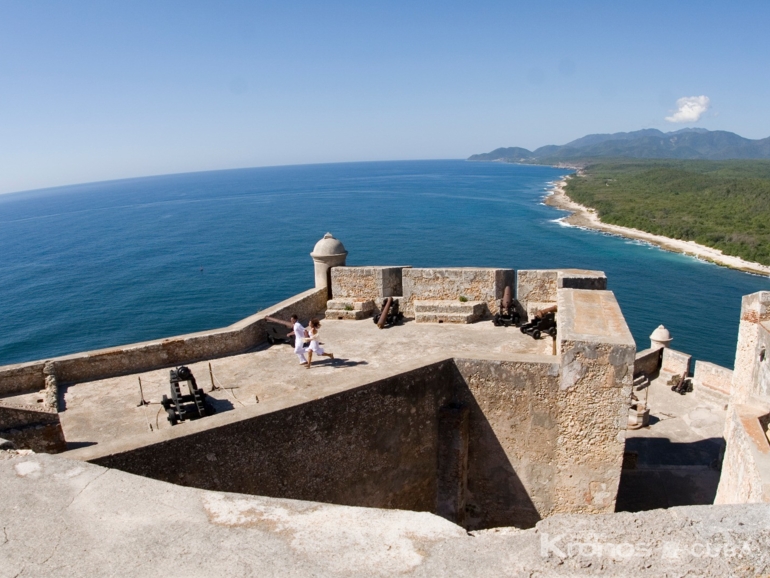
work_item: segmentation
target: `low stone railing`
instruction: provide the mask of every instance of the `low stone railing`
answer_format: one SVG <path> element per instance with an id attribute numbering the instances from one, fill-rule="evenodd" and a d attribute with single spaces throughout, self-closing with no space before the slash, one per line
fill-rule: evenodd
<path id="1" fill-rule="evenodd" d="M 56 379 L 61 383 L 89 381 L 161 368 L 242 353 L 266 341 L 267 334 L 265 317 L 270 316 L 288 320 L 291 314 L 295 313 L 301 318 L 308 318 L 325 309 L 327 293 L 325 288 L 308 290 L 236 323 L 224 328 L 64 356 L 51 359 L 0 367 L 0 396 L 42 390 L 45 386 L 44 368 L 47 363 L 52 364 Z"/>

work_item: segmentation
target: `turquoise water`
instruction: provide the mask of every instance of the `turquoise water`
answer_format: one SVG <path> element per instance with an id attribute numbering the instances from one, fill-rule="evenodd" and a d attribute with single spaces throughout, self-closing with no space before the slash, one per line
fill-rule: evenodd
<path id="1" fill-rule="evenodd" d="M 88 184 L 0 196 L 0 364 L 13 363 L 225 326 L 313 285 L 312 246 L 327 230 L 343 241 L 349 252 L 348 264 L 410 264 L 414 266 L 488 266 L 518 268 L 575 267 L 605 271 L 640 348 L 649 346 L 648 334 L 662 322 L 674 335 L 673 346 L 699 358 L 732 368 L 741 295 L 770 289 L 769 279 L 741 273 L 616 237 L 563 226 L 554 221 L 565 213 L 541 204 L 547 184 L 568 173 L 560 168 L 451 161 L 380 162 L 260 168 L 175 175 Z"/>

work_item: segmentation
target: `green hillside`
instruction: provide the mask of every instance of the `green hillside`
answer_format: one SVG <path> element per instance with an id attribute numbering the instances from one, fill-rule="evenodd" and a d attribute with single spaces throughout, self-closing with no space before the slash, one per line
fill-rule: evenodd
<path id="1" fill-rule="evenodd" d="M 699 160 L 628 160 L 602 161 L 587 164 L 584 176 L 570 179 L 566 191 L 573 200 L 596 209 L 604 222 L 634 228 L 677 239 L 691 240 L 748 260 L 770 265 L 770 161 L 758 160 L 703 161 Z"/>

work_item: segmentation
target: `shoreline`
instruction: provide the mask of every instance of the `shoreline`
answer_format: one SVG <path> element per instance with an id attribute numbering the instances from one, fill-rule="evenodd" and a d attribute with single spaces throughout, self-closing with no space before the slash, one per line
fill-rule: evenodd
<path id="1" fill-rule="evenodd" d="M 550 188 L 544 202 L 548 205 L 572 213 L 557 220 L 571 226 L 599 231 L 605 233 L 646 242 L 668 251 L 679 253 L 722 266 L 765 277 L 770 276 L 770 266 L 766 266 L 759 263 L 747 261 L 739 257 L 724 254 L 721 250 L 701 245 L 692 241 L 685 241 L 649 233 L 636 229 L 609 224 L 602 222 L 598 216 L 596 210 L 577 203 L 567 196 L 565 190 L 568 180 L 574 176 L 570 175 L 557 182 Z M 581 170 L 576 173 L 580 176 Z"/>

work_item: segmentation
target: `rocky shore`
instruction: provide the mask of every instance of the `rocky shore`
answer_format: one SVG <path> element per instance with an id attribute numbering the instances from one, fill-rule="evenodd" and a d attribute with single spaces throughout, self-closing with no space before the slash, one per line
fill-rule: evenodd
<path id="1" fill-rule="evenodd" d="M 636 229 L 603 223 L 600 219 L 595 209 L 589 208 L 574 201 L 566 194 L 565 190 L 568 180 L 574 176 L 570 175 L 553 186 L 545 200 L 545 204 L 570 212 L 570 215 L 560 220 L 565 223 L 572 226 L 596 230 L 607 233 L 650 243 L 669 251 L 681 253 L 720 265 L 759 275 L 770 276 L 770 267 L 754 262 L 750 262 L 734 256 L 726 255 L 720 250 L 702 245 L 691 241 L 685 241 L 652 234 Z M 580 170 L 576 175 L 580 177 Z"/>

